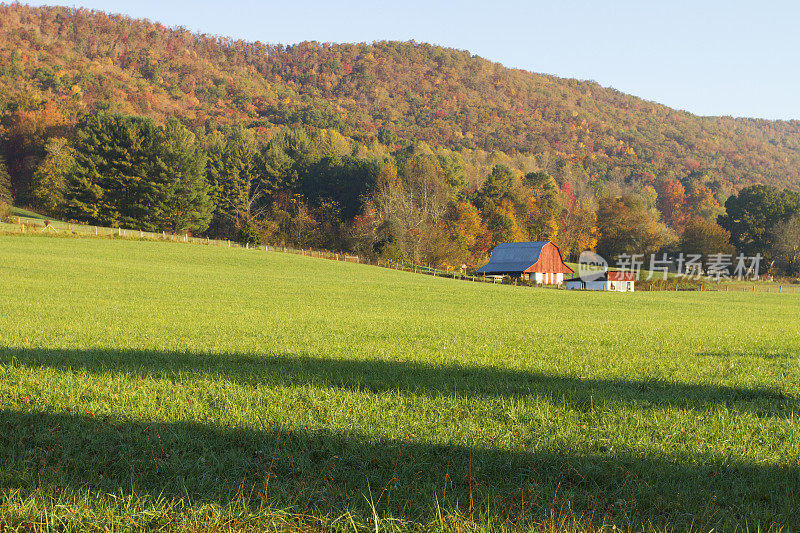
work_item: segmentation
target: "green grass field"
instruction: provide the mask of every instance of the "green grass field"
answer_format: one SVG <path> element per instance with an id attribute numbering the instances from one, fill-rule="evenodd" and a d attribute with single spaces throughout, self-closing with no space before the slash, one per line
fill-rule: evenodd
<path id="1" fill-rule="evenodd" d="M 795 530 L 800 524 L 800 296 L 783 294 L 660 292 L 624 294 L 562 291 L 463 282 L 285 254 L 159 242 L 0 235 L 0 530 L 159 530 L 300 528 L 306 530 L 592 530 L 616 527 L 626 530 Z"/>

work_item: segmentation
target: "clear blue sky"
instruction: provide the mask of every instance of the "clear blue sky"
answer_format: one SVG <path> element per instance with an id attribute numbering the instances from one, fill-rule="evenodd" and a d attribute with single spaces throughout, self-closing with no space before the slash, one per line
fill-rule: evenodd
<path id="1" fill-rule="evenodd" d="M 406 0 L 393 2 L 363 1 L 284 0 L 279 2 L 247 0 L 138 0 L 125 2 L 112 0 L 35 0 L 28 3 L 80 6 L 140 17 L 201 32 L 272 43 L 294 43 L 306 40 L 338 42 L 371 42 L 377 40 L 414 40 L 463 49 L 507 66 L 568 77 L 594 80 L 606 86 L 701 115 L 727 115 L 782 119 L 800 119 L 800 2 L 784 0 L 606 1 L 589 0 L 471 1 Z"/>

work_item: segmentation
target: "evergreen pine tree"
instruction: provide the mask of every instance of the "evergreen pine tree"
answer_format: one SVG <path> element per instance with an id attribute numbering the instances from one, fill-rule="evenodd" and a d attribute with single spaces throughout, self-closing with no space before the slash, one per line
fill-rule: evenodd
<path id="1" fill-rule="evenodd" d="M 194 231 L 201 232 L 208 228 L 213 208 L 213 204 L 209 194 L 210 189 L 205 176 L 206 157 L 199 148 L 194 135 L 177 121 L 172 119 L 165 127 L 158 129 L 157 156 L 153 171 L 152 180 L 155 185 L 151 192 L 150 198 L 152 223 L 159 228 L 174 232 Z"/>
<path id="2" fill-rule="evenodd" d="M 265 190 L 261 181 L 261 157 L 251 133 L 239 127 L 228 130 L 224 135 L 219 132 L 213 133 L 208 143 L 207 150 L 208 157 L 207 176 L 215 206 L 211 232 L 218 236 L 241 238 L 242 231 L 247 227 L 249 232 L 255 231 L 251 228 L 259 212 L 259 205 L 264 196 Z"/>
<path id="3" fill-rule="evenodd" d="M 148 201 L 155 185 L 149 178 L 155 152 L 155 126 L 152 120 L 139 117 L 100 114 L 85 117 L 77 127 L 75 147 L 75 168 L 68 182 L 66 211 L 68 216 L 98 224 L 148 230 L 158 229 L 151 222 Z"/>

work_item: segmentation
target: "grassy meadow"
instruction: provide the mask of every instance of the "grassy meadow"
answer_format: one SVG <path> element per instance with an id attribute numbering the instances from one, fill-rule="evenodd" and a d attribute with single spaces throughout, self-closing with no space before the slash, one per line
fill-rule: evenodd
<path id="1" fill-rule="evenodd" d="M 295 528 L 307 530 L 611 530 L 796 530 L 800 521 L 800 295 L 677 292 L 593 293 L 470 283 L 286 254 L 147 241 L 36 236 L 0 236 L 0 530 L 253 530 Z"/>

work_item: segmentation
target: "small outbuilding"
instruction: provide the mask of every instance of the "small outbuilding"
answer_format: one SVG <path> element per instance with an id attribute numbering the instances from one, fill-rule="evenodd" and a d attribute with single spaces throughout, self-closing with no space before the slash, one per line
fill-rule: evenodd
<path id="1" fill-rule="evenodd" d="M 510 276 L 532 281 L 539 284 L 549 284 L 560 285 L 563 281 L 565 274 L 574 274 L 573 270 L 565 264 L 559 248 L 550 241 L 504 243 L 497 246 L 493 249 L 489 262 L 475 272 L 489 276 Z"/>
<path id="2" fill-rule="evenodd" d="M 607 271 L 601 276 L 595 279 L 585 281 L 579 278 L 568 279 L 565 283 L 566 289 L 577 289 L 607 291 L 630 292 L 634 292 L 635 272 L 629 271 Z"/>

